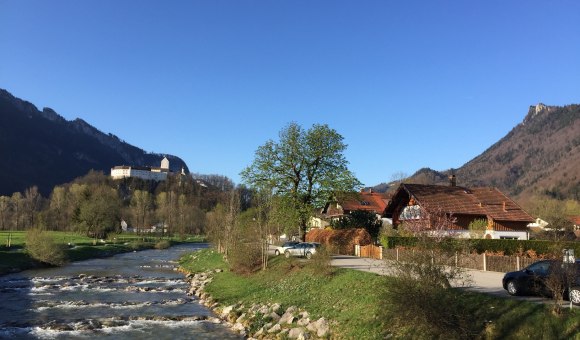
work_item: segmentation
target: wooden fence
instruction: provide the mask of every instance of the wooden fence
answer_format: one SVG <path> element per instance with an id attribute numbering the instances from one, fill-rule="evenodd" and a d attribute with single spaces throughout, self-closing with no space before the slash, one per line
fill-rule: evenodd
<path id="1" fill-rule="evenodd" d="M 431 253 L 432 260 L 438 264 L 446 265 L 485 271 L 506 272 L 519 270 L 538 260 L 526 257 L 516 256 L 499 256 L 483 254 L 466 254 L 456 253 L 452 256 Z M 383 249 L 383 259 L 397 261 L 406 261 L 412 258 L 418 250 L 399 248 L 394 249 Z M 361 251 L 361 256 L 363 256 Z"/>
<path id="2" fill-rule="evenodd" d="M 355 245 L 355 255 L 360 257 L 364 257 L 376 259 L 383 259 L 383 247 L 381 246 L 376 246 L 371 244 L 371 245 L 362 246 L 358 245 Z"/>

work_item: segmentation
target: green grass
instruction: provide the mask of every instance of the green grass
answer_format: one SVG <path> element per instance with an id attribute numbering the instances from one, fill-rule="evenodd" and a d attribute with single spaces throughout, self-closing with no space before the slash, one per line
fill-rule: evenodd
<path id="1" fill-rule="evenodd" d="M 344 339 L 383 339 L 391 332 L 396 336 L 398 330 L 389 330 L 389 320 L 383 317 L 383 310 L 389 306 L 389 301 L 385 300 L 384 290 L 388 288 L 392 278 L 369 273 L 339 268 L 330 274 L 322 274 L 313 261 L 302 261 L 277 257 L 271 259 L 268 270 L 245 276 L 235 274 L 229 270 L 221 255 L 212 250 L 203 250 L 183 257 L 180 262 L 185 271 L 198 272 L 216 268 L 227 269 L 223 272 L 214 274 L 214 279 L 205 289 L 215 300 L 225 306 L 241 302 L 246 305 L 275 302 L 282 304 L 283 309 L 293 305 L 308 311 L 313 319 L 324 317 L 337 323 L 332 326 L 333 338 Z M 580 314 L 577 309 L 573 311 L 565 310 L 564 315 L 556 316 L 550 312 L 550 306 L 511 299 L 505 299 L 477 293 L 457 291 L 458 298 L 477 333 L 474 338 L 491 339 L 510 339 L 533 338 L 558 339 L 580 339 Z"/>
<path id="2" fill-rule="evenodd" d="M 92 245 L 96 242 L 101 244 L 103 243 L 98 240 L 73 232 L 49 231 L 50 234 L 57 243 L 67 244 L 70 243 L 77 245 Z M 123 243 L 141 240 L 147 242 L 157 242 L 160 237 L 148 235 L 140 235 L 132 233 L 122 233 L 118 234 L 111 234 L 105 242 L 108 243 Z M 25 237 L 26 231 L 15 231 L 11 232 L 7 231 L 0 231 L 0 249 L 5 248 L 8 243 L 10 233 L 11 235 L 11 246 L 16 248 L 23 247 L 25 242 Z M 186 235 L 183 239 L 176 235 L 172 237 L 163 237 L 175 243 L 184 243 L 205 242 L 205 236 L 201 235 Z"/>
<path id="3" fill-rule="evenodd" d="M 66 244 L 73 244 L 76 246 L 67 250 L 67 253 L 69 261 L 77 261 L 111 256 L 116 254 L 138 250 L 149 249 L 153 248 L 160 239 L 156 237 L 131 234 L 112 234 L 108 239 L 103 242 L 94 239 L 77 233 L 67 232 L 50 231 L 49 233 L 57 243 Z M 4 231 L 0 231 L 0 275 L 23 270 L 44 266 L 44 265 L 32 259 L 25 251 L 25 231 L 16 231 L 12 232 Z M 181 243 L 204 242 L 206 237 L 195 235 L 188 235 L 183 238 L 177 236 L 163 238 L 173 244 Z M 7 247 L 9 235 L 11 233 L 11 248 Z"/>

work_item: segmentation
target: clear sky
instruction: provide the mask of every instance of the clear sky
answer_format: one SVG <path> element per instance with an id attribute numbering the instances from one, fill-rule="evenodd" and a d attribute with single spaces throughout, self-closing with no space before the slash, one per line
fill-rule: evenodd
<path id="1" fill-rule="evenodd" d="M 239 172 L 252 162 L 257 146 L 277 137 L 280 130 L 292 120 L 307 128 L 316 123 L 326 123 L 344 136 L 350 168 L 366 186 L 388 181 L 395 172 L 412 173 L 425 166 L 440 170 L 459 167 L 488 148 L 524 119 L 530 105 L 540 102 L 550 105 L 580 103 L 580 1 L 424 1 L 208 0 L 204 1 L 88 0 L 0 0 L 0 87 L 40 107 L 50 107 L 69 120 L 79 117 L 106 133 L 111 133 L 147 151 L 174 154 L 184 159 L 192 172 L 224 174 L 239 183 Z"/>

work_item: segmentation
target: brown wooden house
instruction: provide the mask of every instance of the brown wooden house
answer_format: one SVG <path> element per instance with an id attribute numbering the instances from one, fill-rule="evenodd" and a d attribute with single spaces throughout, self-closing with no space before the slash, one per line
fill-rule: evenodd
<path id="1" fill-rule="evenodd" d="M 468 188 L 456 186 L 453 181 L 451 186 L 411 184 L 401 184 L 386 209 L 385 216 L 392 219 L 395 229 L 404 222 L 416 222 L 420 220 L 425 220 L 424 227 L 428 229 L 436 229 L 440 226 L 433 225 L 433 219 L 427 222 L 424 215 L 444 214 L 446 217 L 445 232 L 458 237 L 471 237 L 475 234 L 469 230 L 469 225 L 476 220 L 484 220 L 487 225 L 481 232 L 481 237 L 490 238 L 528 239 L 528 231 L 527 224 L 535 220 L 513 201 L 497 189 L 488 187 Z"/>
<path id="2" fill-rule="evenodd" d="M 311 228 L 323 228 L 330 225 L 330 221 L 338 219 L 343 216 L 347 215 L 354 211 L 365 211 L 373 213 L 377 215 L 377 219 L 381 219 L 384 217 L 387 205 L 389 201 L 389 195 L 382 193 L 374 192 L 371 190 L 345 195 L 340 199 L 327 203 L 323 209 L 310 219 L 309 223 Z"/>

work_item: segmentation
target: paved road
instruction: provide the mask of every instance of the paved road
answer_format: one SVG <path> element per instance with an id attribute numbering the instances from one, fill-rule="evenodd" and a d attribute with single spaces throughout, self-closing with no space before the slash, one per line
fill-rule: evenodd
<path id="1" fill-rule="evenodd" d="M 504 296 L 508 296 L 507 292 L 503 289 L 501 281 L 504 273 L 473 270 L 466 270 L 469 278 L 469 282 L 461 283 L 455 283 L 455 286 L 467 288 L 474 291 Z M 334 266 L 372 272 L 382 275 L 390 275 L 390 269 L 387 261 L 343 255 L 338 255 L 333 257 L 331 264 Z"/>
<path id="2" fill-rule="evenodd" d="M 464 287 L 468 290 L 507 298 L 548 303 L 552 303 L 554 300 L 540 297 L 516 297 L 510 296 L 502 286 L 502 279 L 505 273 L 497 272 L 474 270 L 466 269 L 470 281 L 465 285 L 454 284 L 458 287 Z M 330 263 L 334 266 L 376 273 L 380 275 L 390 275 L 390 269 L 387 261 L 344 255 L 335 255 Z M 563 305 L 568 306 L 568 302 L 565 301 Z M 578 305 L 576 308 L 580 308 Z"/>

